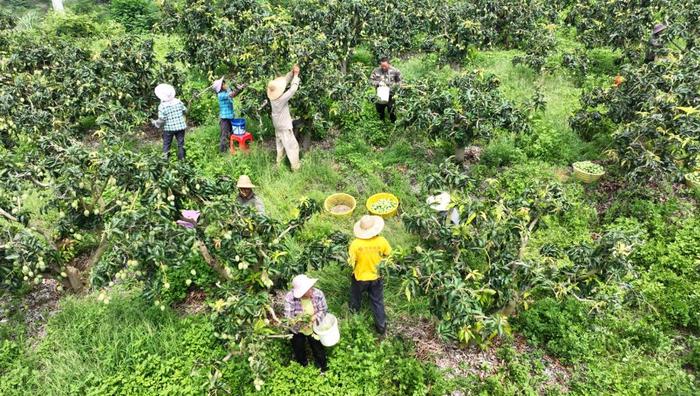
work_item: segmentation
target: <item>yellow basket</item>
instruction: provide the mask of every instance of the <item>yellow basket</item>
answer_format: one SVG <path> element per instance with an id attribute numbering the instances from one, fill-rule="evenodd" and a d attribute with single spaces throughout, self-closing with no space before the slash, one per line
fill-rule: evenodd
<path id="1" fill-rule="evenodd" d="M 352 214 L 356 207 L 356 201 L 354 197 L 348 194 L 342 193 L 336 193 L 327 197 L 324 202 L 324 209 L 333 216 L 338 217 L 347 217 Z M 348 211 L 337 213 L 332 212 L 332 208 L 338 205 L 345 205 L 350 208 Z"/>
<path id="2" fill-rule="evenodd" d="M 573 173 L 576 178 L 581 181 L 585 183 L 591 183 L 595 182 L 601 178 L 605 173 L 605 172 L 598 174 L 594 174 L 586 172 L 578 168 L 574 165 L 573 166 Z"/>
<path id="3" fill-rule="evenodd" d="M 367 199 L 366 206 L 367 209 L 371 214 L 381 216 L 386 219 L 395 216 L 398 210 L 399 202 L 398 198 L 395 195 L 388 193 L 383 192 L 373 195 Z M 383 213 L 378 212 L 373 210 L 372 205 L 383 199 L 387 199 L 392 201 L 397 204 L 394 208 L 387 212 Z"/>
<path id="4" fill-rule="evenodd" d="M 700 171 L 696 171 L 698 172 L 693 172 L 685 174 L 684 177 L 687 185 L 692 189 L 696 189 L 700 190 L 700 184 L 693 181 L 688 177 L 692 174 L 699 173 L 700 173 Z"/>

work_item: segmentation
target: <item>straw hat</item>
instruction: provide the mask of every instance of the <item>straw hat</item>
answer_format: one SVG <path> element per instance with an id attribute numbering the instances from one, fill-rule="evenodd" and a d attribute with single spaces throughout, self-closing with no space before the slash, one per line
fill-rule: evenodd
<path id="1" fill-rule="evenodd" d="M 354 226 L 353 232 L 356 237 L 362 239 L 370 239 L 378 235 L 383 230 L 384 226 L 384 221 L 382 217 L 369 215 L 364 215 Z"/>
<path id="2" fill-rule="evenodd" d="M 442 211 L 447 211 L 449 207 L 451 200 L 451 195 L 447 192 L 443 192 L 437 195 L 431 196 L 426 199 L 426 203 L 434 210 L 441 212 Z"/>
<path id="3" fill-rule="evenodd" d="M 309 289 L 311 289 L 318 279 L 310 278 L 306 274 L 302 274 L 294 277 L 292 281 L 292 288 L 293 288 L 292 292 L 294 297 L 298 299 L 302 297 Z"/>
<path id="4" fill-rule="evenodd" d="M 155 89 L 155 95 L 163 102 L 167 102 L 172 101 L 175 97 L 176 93 L 175 88 L 171 85 L 162 83 L 158 85 Z"/>
<path id="5" fill-rule="evenodd" d="M 241 175 L 238 180 L 237 183 L 237 188 L 248 188 L 252 189 L 257 187 L 252 183 L 252 182 L 248 175 Z"/>
<path id="6" fill-rule="evenodd" d="M 214 81 L 212 85 L 212 89 L 217 93 L 219 93 L 221 90 L 224 80 L 224 76 L 223 76 L 219 79 Z"/>
<path id="7" fill-rule="evenodd" d="M 286 77 L 278 77 L 268 83 L 267 88 L 267 95 L 269 99 L 273 101 L 279 98 L 283 94 L 287 84 L 287 80 Z"/>

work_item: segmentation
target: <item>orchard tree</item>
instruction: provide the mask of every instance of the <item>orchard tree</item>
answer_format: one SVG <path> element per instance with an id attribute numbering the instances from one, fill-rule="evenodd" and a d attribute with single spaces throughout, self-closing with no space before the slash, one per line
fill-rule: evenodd
<path id="1" fill-rule="evenodd" d="M 437 78 L 432 78 L 417 84 L 407 83 L 398 96 L 397 102 L 403 113 L 402 124 L 427 132 L 428 136 L 453 142 L 456 152 L 456 160 L 460 162 L 464 161 L 464 147 L 476 139 L 489 139 L 492 133 L 499 128 L 506 129 L 516 132 L 524 132 L 529 130 L 529 125 L 525 116 L 510 102 L 505 99 L 498 90 L 499 82 L 495 76 L 486 74 L 480 71 L 464 72 L 448 81 Z"/>
<path id="2" fill-rule="evenodd" d="M 466 178 L 456 165 L 447 163 L 441 166 L 438 173 L 428 176 L 429 186 L 424 193 L 430 194 L 440 191 L 452 191 L 452 206 L 459 214 L 460 222 L 456 226 L 426 206 L 404 214 L 402 220 L 409 231 L 421 236 L 423 243 L 412 250 L 400 252 L 392 257 L 388 270 L 397 272 L 402 279 L 402 288 L 407 299 L 420 295 L 427 296 L 435 313 L 440 320 L 438 330 L 444 337 L 486 348 L 495 337 L 509 332 L 508 319 L 530 305 L 535 297 L 552 296 L 559 298 L 573 296 L 599 307 L 605 304 L 621 304 L 625 295 L 623 282 L 635 273 L 628 258 L 637 241 L 637 235 L 609 229 L 598 241 L 571 246 L 548 246 L 535 253 L 529 243 L 544 223 L 554 224 L 572 207 L 566 192 L 558 183 L 533 182 L 519 194 L 511 195 L 495 180 L 475 180 Z"/>

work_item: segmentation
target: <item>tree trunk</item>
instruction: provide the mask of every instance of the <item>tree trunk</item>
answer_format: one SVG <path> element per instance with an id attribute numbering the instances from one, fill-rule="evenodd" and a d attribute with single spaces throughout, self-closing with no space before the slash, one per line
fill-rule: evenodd
<path id="1" fill-rule="evenodd" d="M 66 266 L 66 270 L 71 288 L 77 293 L 82 292 L 84 288 L 84 284 L 83 283 L 82 278 L 78 269 L 72 266 Z"/>
<path id="2" fill-rule="evenodd" d="M 51 0 L 53 9 L 55 12 L 63 14 L 64 13 L 63 0 Z"/>
<path id="3" fill-rule="evenodd" d="M 219 276 L 226 280 L 231 280 L 231 277 L 229 273 L 227 273 L 226 269 L 217 262 L 211 255 L 208 249 L 204 243 L 198 240 L 198 246 L 201 253 L 205 261 L 211 267 L 219 274 Z"/>
<path id="4" fill-rule="evenodd" d="M 108 247 L 107 239 L 103 234 L 101 241 L 99 245 L 89 260 L 85 269 L 90 269 L 95 265 L 97 264 Z"/>
<path id="5" fill-rule="evenodd" d="M 310 149 L 311 145 L 311 132 L 307 131 L 303 133 L 302 138 L 302 149 L 305 153 L 306 152 Z"/>
<path id="6" fill-rule="evenodd" d="M 455 150 L 455 161 L 459 163 L 463 163 L 465 158 L 465 147 L 462 145 L 458 145 Z"/>

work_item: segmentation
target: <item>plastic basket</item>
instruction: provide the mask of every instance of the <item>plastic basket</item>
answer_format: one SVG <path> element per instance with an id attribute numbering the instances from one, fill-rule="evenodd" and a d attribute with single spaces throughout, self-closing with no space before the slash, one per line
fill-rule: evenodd
<path id="1" fill-rule="evenodd" d="M 354 197 L 348 194 L 344 193 L 336 193 L 327 197 L 324 202 L 324 209 L 333 216 L 338 217 L 348 217 L 352 214 L 356 207 L 356 201 Z M 351 208 L 347 211 L 339 213 L 334 213 L 331 209 L 338 205 L 345 205 Z"/>
<path id="2" fill-rule="evenodd" d="M 605 173 L 605 172 L 598 174 L 589 173 L 579 169 L 574 163 L 573 168 L 573 173 L 576 178 L 581 181 L 585 183 L 592 183 L 598 181 Z"/>
<path id="3" fill-rule="evenodd" d="M 366 207 L 369 212 L 374 215 L 382 216 L 384 218 L 389 218 L 395 216 L 397 213 L 399 205 L 399 199 L 394 195 L 390 193 L 383 192 L 370 196 L 366 203 Z M 383 199 L 388 199 L 396 203 L 395 207 L 389 211 L 384 213 L 378 212 L 372 209 L 372 205 Z"/>
<path id="4" fill-rule="evenodd" d="M 243 118 L 236 118 L 232 120 L 231 119 L 232 130 L 232 134 L 238 136 L 240 136 L 245 135 L 246 131 L 246 120 Z"/>
<path id="5" fill-rule="evenodd" d="M 699 172 L 692 172 L 684 175 L 684 178 L 688 187 L 692 189 L 696 189 L 700 190 L 700 183 L 695 182 L 691 180 L 689 176 L 692 174 L 700 174 L 700 170 Z"/>

